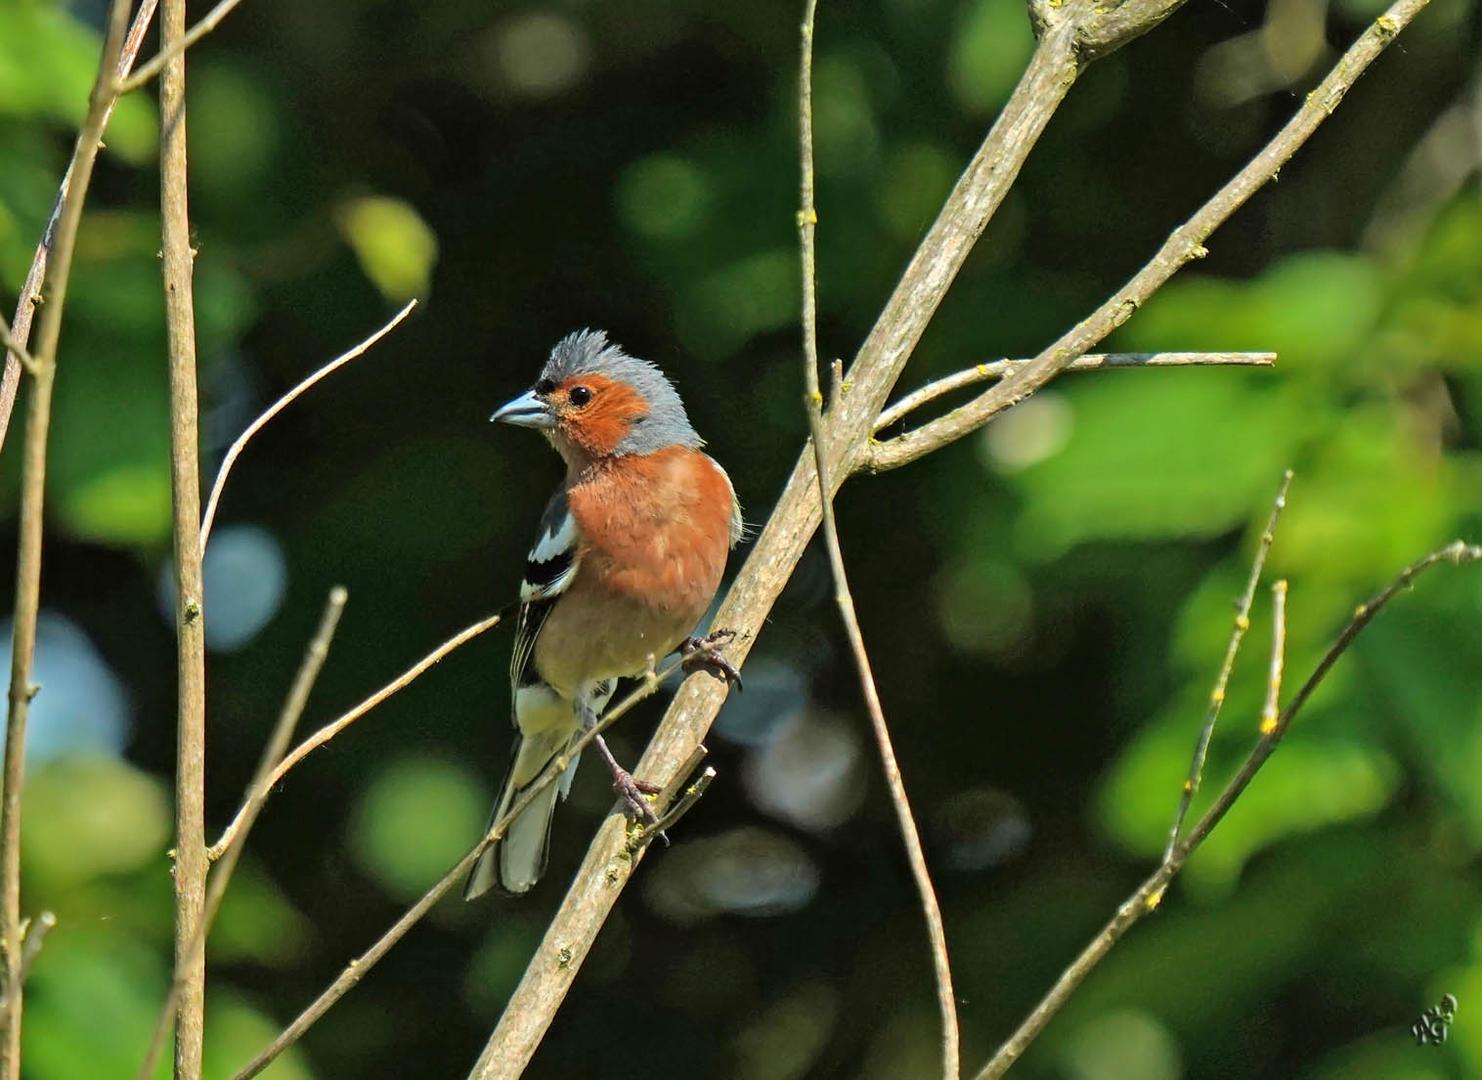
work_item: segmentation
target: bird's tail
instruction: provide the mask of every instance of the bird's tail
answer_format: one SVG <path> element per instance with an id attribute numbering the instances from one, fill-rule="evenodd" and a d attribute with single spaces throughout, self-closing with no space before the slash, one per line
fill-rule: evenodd
<path id="1" fill-rule="evenodd" d="M 486 849 L 474 867 L 464 889 L 464 899 L 471 900 L 493 889 L 508 894 L 520 894 L 529 890 L 541 877 L 547 864 L 551 826 L 558 794 L 564 799 L 576 766 L 574 759 L 560 780 L 545 787 L 510 824 L 504 836 Z M 513 759 L 489 823 L 490 829 L 540 775 L 551 760 L 567 749 L 571 740 L 570 731 L 549 731 L 530 736 L 521 735 L 517 730 Z"/>

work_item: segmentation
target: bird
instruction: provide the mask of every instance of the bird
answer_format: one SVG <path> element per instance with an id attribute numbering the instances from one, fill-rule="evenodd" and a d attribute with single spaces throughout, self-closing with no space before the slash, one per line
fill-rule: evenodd
<path id="1" fill-rule="evenodd" d="M 532 388 L 494 411 L 491 421 L 535 429 L 546 437 L 565 464 L 565 477 L 544 510 L 524 570 L 510 674 L 515 741 L 512 759 L 490 822 L 490 829 L 550 764 L 596 722 L 621 678 L 645 674 L 657 659 L 679 650 L 687 671 L 704 670 L 740 689 L 740 675 L 715 647 L 734 636 L 728 631 L 692 636 L 719 588 L 730 552 L 744 535 L 743 517 L 727 471 L 705 452 L 676 388 L 657 366 L 627 353 L 602 331 L 586 329 L 557 341 Z M 465 900 L 493 891 L 508 895 L 525 894 L 546 869 L 555 801 L 569 792 L 576 763 L 573 759 L 558 783 L 548 784 L 481 855 L 467 879 Z M 654 813 L 644 796 L 656 792 L 620 766 L 600 735 L 593 740 L 612 772 L 614 788 L 635 816 L 654 822 Z"/>

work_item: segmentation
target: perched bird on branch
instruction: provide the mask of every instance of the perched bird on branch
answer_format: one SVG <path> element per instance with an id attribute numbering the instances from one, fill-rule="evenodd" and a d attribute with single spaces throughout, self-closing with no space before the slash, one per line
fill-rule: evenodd
<path id="1" fill-rule="evenodd" d="M 557 343 L 532 389 L 496 411 L 490 419 L 540 430 L 566 463 L 566 478 L 547 506 L 525 568 L 511 671 L 515 740 L 513 759 L 490 823 L 500 819 L 549 763 L 597 721 L 620 678 L 644 673 L 652 662 L 677 649 L 687 657 L 686 668 L 705 669 L 739 687 L 737 672 L 703 640 L 690 636 L 718 590 L 729 552 L 743 532 L 741 512 L 729 477 L 702 449 L 703 441 L 691 425 L 676 389 L 655 365 L 626 354 L 600 331 L 575 332 Z M 551 822 L 558 792 L 565 797 L 574 772 L 574 761 L 557 783 L 548 785 L 481 856 L 464 890 L 468 900 L 494 889 L 517 894 L 531 889 L 546 868 Z M 600 735 L 594 741 L 613 773 L 614 787 L 635 815 L 652 823 L 654 814 L 644 795 L 655 791 L 620 767 Z"/>

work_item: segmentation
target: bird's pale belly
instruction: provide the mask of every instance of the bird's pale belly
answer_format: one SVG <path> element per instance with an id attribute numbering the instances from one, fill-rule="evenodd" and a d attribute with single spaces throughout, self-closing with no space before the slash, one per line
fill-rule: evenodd
<path id="1" fill-rule="evenodd" d="M 583 588 L 580 579 L 551 611 L 535 643 L 535 665 L 542 678 L 563 697 L 572 699 L 579 685 L 588 682 L 643 673 L 652 656 L 655 662 L 676 649 L 705 613 L 705 604 L 660 610 L 627 597 L 616 596 L 595 588 Z"/>

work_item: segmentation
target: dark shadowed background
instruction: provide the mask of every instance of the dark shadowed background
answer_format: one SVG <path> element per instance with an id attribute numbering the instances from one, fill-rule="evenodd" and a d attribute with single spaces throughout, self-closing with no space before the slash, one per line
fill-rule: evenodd
<path id="1" fill-rule="evenodd" d="M 592 325 L 671 372 L 754 523 L 762 523 L 801 444 L 795 119 L 798 4 L 249 0 L 191 54 L 189 100 L 203 401 L 211 463 L 260 408 L 417 295 L 422 306 L 388 341 L 301 399 L 249 447 L 226 494 L 207 561 L 209 819 L 213 836 L 231 817 L 330 586 L 345 584 L 350 603 L 305 723 L 319 725 L 515 594 L 525 551 L 560 465 L 538 438 L 485 423 L 491 409 L 527 385 L 558 335 Z M 1274 349 L 1276 370 L 1073 374 L 973 437 L 900 472 L 848 484 L 839 509 L 860 615 L 945 910 L 970 1066 L 985 1058 L 1159 854 L 1256 535 L 1284 466 L 1298 471 L 1270 569 L 1291 581 L 1289 671 L 1303 675 L 1349 611 L 1405 562 L 1448 539 L 1482 533 L 1482 224 L 1478 7 L 1470 0 L 1435 0 L 1296 159 L 1109 343 L 1114 349 Z M 1372 627 L 1184 877 L 1054 1022 L 1014 1075 L 1102 1080 L 1196 1077 L 1462 1077 L 1482 1073 L 1482 572 L 1438 572 Z M 818 549 L 784 593 L 709 744 L 720 779 L 620 902 L 529 1073 L 533 1077 L 929 1077 L 937 1067 L 937 1023 L 924 933 Z M 170 513 L 153 93 L 118 108 L 85 220 L 60 358 L 26 819 L 24 908 L 60 917 L 27 987 L 26 1076 L 38 1080 L 133 1076 L 169 975 L 173 647 L 163 594 Z M 1055 120 L 907 368 L 901 390 L 986 359 L 1033 354 L 1110 293 L 1270 135 L 1381 5 L 1371 0 L 1200 1 L 1087 73 Z M 291 774 L 260 820 L 211 946 L 207 1075 L 228 1077 L 477 838 L 508 752 L 507 630 L 466 647 Z M 824 2 L 815 60 L 822 350 L 849 358 L 1026 59 L 1033 40 L 1019 0 Z M 445 903 L 268 1075 L 279 1079 L 461 1077 L 478 1052 L 612 796 L 591 761 L 558 819 L 549 877 L 520 902 Z M 51 202 L 96 59 L 101 1 L 0 0 L 0 297 L 12 304 Z M 1215 788 L 1253 740 L 1270 633 L 1265 590 L 1209 765 Z M 1406 1027 L 1448 990 L 1461 1004 L 1449 1044 L 1417 1049 Z M 13 550 L 18 434 L 0 457 L 5 550 Z M 615 742 L 633 759 L 661 704 L 621 722 Z"/>

